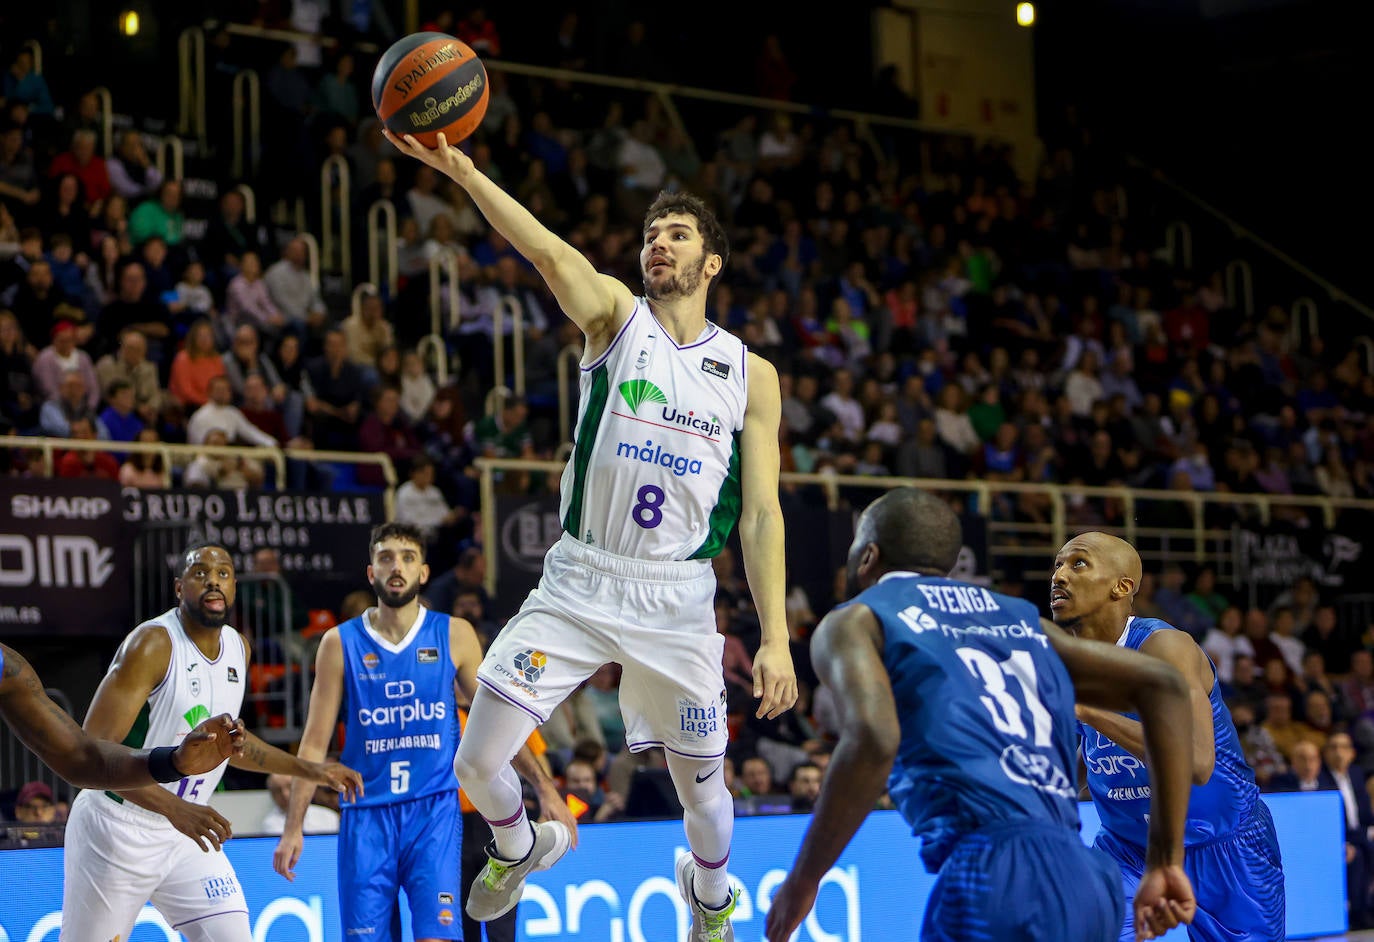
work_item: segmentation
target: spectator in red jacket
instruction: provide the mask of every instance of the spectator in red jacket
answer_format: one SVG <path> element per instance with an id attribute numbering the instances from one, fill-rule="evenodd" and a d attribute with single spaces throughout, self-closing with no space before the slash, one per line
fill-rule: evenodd
<path id="1" fill-rule="evenodd" d="M 96 153 L 96 133 L 87 129 L 79 129 L 73 133 L 70 150 L 57 155 L 49 169 L 49 176 L 55 179 L 69 173 L 75 175 L 83 185 L 89 211 L 94 215 L 101 212 L 104 201 L 110 194 L 112 189 L 105 160 Z"/>

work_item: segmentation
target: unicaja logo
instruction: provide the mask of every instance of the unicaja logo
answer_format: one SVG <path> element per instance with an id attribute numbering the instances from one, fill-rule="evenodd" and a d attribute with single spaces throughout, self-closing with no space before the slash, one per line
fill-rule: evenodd
<path id="1" fill-rule="evenodd" d="M 664 393 L 651 381 L 641 379 L 623 382 L 618 388 L 620 395 L 632 411 L 636 413 L 641 403 L 667 404 L 668 400 Z"/>

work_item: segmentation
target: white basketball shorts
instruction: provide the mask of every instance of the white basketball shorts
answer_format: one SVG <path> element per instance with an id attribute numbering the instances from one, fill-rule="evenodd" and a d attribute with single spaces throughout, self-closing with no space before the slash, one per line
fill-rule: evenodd
<path id="1" fill-rule="evenodd" d="M 728 742 L 722 662 L 724 640 L 716 631 L 713 603 L 717 583 L 708 561 L 642 561 L 610 554 L 584 544 L 565 533 L 546 555 L 540 583 L 493 642 L 479 670 L 479 680 L 491 690 L 544 724 L 554 709 L 603 663 L 618 662 L 623 670 L 619 693 L 628 749 L 637 752 L 657 745 L 680 755 L 708 758 L 722 756 Z"/>
<path id="2" fill-rule="evenodd" d="M 215 915 L 239 914 L 245 927 L 248 923 L 248 906 L 231 864 L 222 851 L 204 852 L 194 841 L 173 828 L 168 819 L 127 802 L 119 804 L 102 791 L 84 790 L 74 799 L 66 828 L 61 942 L 109 942 L 114 938 L 128 939 L 144 903 L 151 902 L 173 928 L 181 930 Z"/>

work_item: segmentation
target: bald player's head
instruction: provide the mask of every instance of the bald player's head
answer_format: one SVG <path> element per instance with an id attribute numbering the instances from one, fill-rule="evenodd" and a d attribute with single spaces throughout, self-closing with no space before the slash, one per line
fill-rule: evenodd
<path id="1" fill-rule="evenodd" d="M 945 576 L 955 567 L 962 544 L 962 527 L 957 516 L 943 500 L 917 488 L 901 487 L 889 491 L 868 506 L 859 517 L 848 557 L 848 589 L 851 596 L 872 585 L 886 572 L 903 571 Z"/>
<path id="2" fill-rule="evenodd" d="M 1102 532 L 1088 532 L 1074 537 L 1061 548 L 1054 561 L 1051 577 L 1051 609 L 1054 622 L 1067 626 L 1105 609 L 1118 610 L 1122 616 L 1130 614 L 1134 597 L 1141 583 L 1142 567 L 1139 555 L 1131 545 L 1117 537 Z"/>

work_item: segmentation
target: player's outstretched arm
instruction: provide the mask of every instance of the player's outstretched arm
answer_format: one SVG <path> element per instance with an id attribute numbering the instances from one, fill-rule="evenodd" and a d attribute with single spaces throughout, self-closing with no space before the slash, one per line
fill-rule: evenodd
<path id="1" fill-rule="evenodd" d="M 815 809 L 792 870 L 772 898 L 766 925 L 767 942 L 787 942 L 812 907 L 821 877 L 832 867 L 882 793 L 900 744 L 900 728 L 890 682 L 881 655 L 883 641 L 881 627 L 870 609 L 858 604 L 831 612 L 821 622 L 812 640 L 812 659 L 822 683 L 834 692 L 840 716 L 840 733 Z"/>
<path id="2" fill-rule="evenodd" d="M 1185 826 L 1192 779 L 1193 727 L 1188 684 L 1176 668 L 1160 659 L 1114 646 L 1075 638 L 1052 623 L 1042 620 L 1042 625 L 1074 681 L 1077 700 L 1108 710 L 1130 710 L 1141 715 L 1145 754 L 1151 781 L 1149 832 L 1146 854 L 1147 869 L 1134 900 L 1137 939 L 1151 939 L 1176 925 L 1191 922 L 1197 907 L 1190 882 L 1183 869 Z"/>
<path id="3" fill-rule="evenodd" d="M 325 632 L 317 651 L 315 676 L 309 701 L 306 722 L 296 756 L 302 761 L 320 763 L 326 758 L 341 704 L 343 687 L 343 656 L 337 628 Z M 295 876 L 294 869 L 303 851 L 303 834 L 304 820 L 316 788 L 299 779 L 293 779 L 282 833 L 273 856 L 273 869 L 292 882 Z"/>
<path id="4" fill-rule="evenodd" d="M 431 149 L 425 147 L 409 135 L 399 138 L 384 130 L 385 137 L 398 149 L 444 173 L 465 189 L 488 222 L 537 268 L 558 301 L 560 307 L 587 335 L 591 350 L 604 349 L 632 312 L 635 302 L 630 290 L 616 278 L 599 274 L 583 254 L 549 230 L 515 199 L 477 169 L 468 156 L 455 147 L 449 147 L 443 134 L 438 135 L 439 146 Z"/>
<path id="5" fill-rule="evenodd" d="M 785 608 L 786 581 L 784 523 L 778 495 L 780 460 L 778 433 L 782 415 L 778 375 L 772 365 L 751 352 L 748 356 L 748 400 L 740 444 L 740 465 L 742 504 L 738 527 L 746 574 L 759 618 L 762 637 L 760 647 L 754 659 L 754 696 L 761 701 L 755 716 L 774 718 L 794 705 L 797 697 L 797 684 L 790 651 Z"/>
<path id="6" fill-rule="evenodd" d="M 10 647 L 2 645 L 4 672 L 0 679 L 0 715 L 22 742 L 61 777 L 81 788 L 133 788 L 151 785 L 156 781 L 149 764 L 150 754 L 148 750 L 135 751 L 121 745 L 92 738 L 72 718 L 47 696 L 39 679 L 25 659 Z M 174 770 L 184 775 L 200 774 L 211 771 L 241 747 L 241 725 L 226 714 L 202 722 L 169 757 Z"/>

